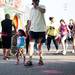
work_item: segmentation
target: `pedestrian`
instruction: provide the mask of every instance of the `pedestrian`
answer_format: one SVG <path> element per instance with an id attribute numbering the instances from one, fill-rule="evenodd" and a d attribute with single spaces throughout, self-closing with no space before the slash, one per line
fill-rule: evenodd
<path id="1" fill-rule="evenodd" d="M 37 45 L 37 40 L 35 40 L 34 47 L 34 51 L 36 54 L 38 50 Z"/>
<path id="2" fill-rule="evenodd" d="M 69 43 L 71 43 L 72 45 L 73 41 L 72 31 L 73 27 L 73 19 L 70 19 L 69 21 L 69 25 L 68 26 L 70 30 L 70 33 L 68 35 L 68 39 Z"/>
<path id="3" fill-rule="evenodd" d="M 55 18 L 53 17 L 49 17 L 50 22 L 49 25 L 48 29 L 47 30 L 47 46 L 48 52 L 50 50 L 51 46 L 51 42 L 52 40 L 54 44 L 56 49 L 56 53 L 58 53 L 58 44 L 56 40 L 56 36 L 58 35 L 58 30 L 59 32 L 58 28 L 56 28 L 57 23 L 55 22 Z"/>
<path id="4" fill-rule="evenodd" d="M 29 60 L 26 64 L 25 66 L 30 66 L 34 63 L 32 63 L 32 58 L 34 51 L 34 43 L 36 39 L 38 41 L 38 45 L 39 57 L 39 63 L 37 64 L 41 65 L 45 64 L 43 63 L 42 52 L 41 48 L 42 44 L 42 42 L 41 42 L 45 35 L 46 29 L 45 18 L 44 20 L 45 7 L 43 5 L 39 5 L 39 0 L 32 0 L 32 4 L 33 6 L 30 13 L 30 19 L 29 17 L 30 25 L 30 29 L 29 36 L 30 40 L 29 47 Z"/>
<path id="5" fill-rule="evenodd" d="M 11 47 L 11 42 L 12 30 L 12 20 L 10 19 L 10 15 L 9 14 L 5 14 L 5 19 L 1 22 L 2 30 L 2 40 L 3 52 L 3 58 L 4 60 L 8 59 L 9 54 Z"/>
<path id="6" fill-rule="evenodd" d="M 16 28 L 14 24 L 13 24 L 12 28 L 12 32 L 11 45 L 11 51 L 14 55 L 16 51 L 17 40 L 16 29 Z"/>
<path id="7" fill-rule="evenodd" d="M 72 31 L 73 41 L 73 48 L 74 52 L 72 53 L 75 53 L 75 21 L 73 19 L 73 27 Z"/>
<path id="8" fill-rule="evenodd" d="M 29 47 L 29 20 L 27 20 L 27 25 L 25 26 L 26 32 L 26 53 L 28 54 L 29 49 L 28 51 Z"/>
<path id="9" fill-rule="evenodd" d="M 19 64 L 19 56 L 23 57 L 24 61 L 23 59 L 23 63 L 25 63 L 25 58 L 26 52 L 25 48 L 26 42 L 26 37 L 25 32 L 21 29 L 19 29 L 17 35 L 17 44 L 16 57 L 17 59 L 16 64 Z"/>
<path id="10" fill-rule="evenodd" d="M 70 31 L 67 24 L 65 23 L 64 19 L 61 19 L 60 22 L 60 27 L 59 28 L 61 37 L 61 41 L 63 49 L 63 55 L 67 54 L 66 53 L 66 49 L 67 45 L 66 47 L 67 43 L 66 45 L 67 41 L 66 43 L 67 36 Z"/>

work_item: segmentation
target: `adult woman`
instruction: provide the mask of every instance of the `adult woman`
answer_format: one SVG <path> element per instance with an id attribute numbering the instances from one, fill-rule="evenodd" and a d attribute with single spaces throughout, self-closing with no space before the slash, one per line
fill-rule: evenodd
<path id="1" fill-rule="evenodd" d="M 73 48 L 75 51 L 75 21 L 73 21 L 73 26 L 72 30 L 73 42 Z"/>
<path id="2" fill-rule="evenodd" d="M 50 22 L 49 27 L 47 30 L 47 36 L 48 34 L 47 39 L 47 47 L 48 51 L 49 51 L 51 47 L 50 48 L 51 42 L 52 39 L 54 44 L 55 45 L 56 51 L 57 54 L 58 52 L 58 44 L 56 40 L 57 39 L 55 39 L 58 34 L 58 28 L 54 27 L 56 26 L 55 18 L 53 17 L 49 17 Z"/>
<path id="3" fill-rule="evenodd" d="M 63 49 L 63 55 L 67 54 L 66 53 L 66 42 L 64 41 L 66 41 L 69 29 L 64 20 L 62 18 L 60 21 L 60 28 L 61 40 L 62 45 Z"/>

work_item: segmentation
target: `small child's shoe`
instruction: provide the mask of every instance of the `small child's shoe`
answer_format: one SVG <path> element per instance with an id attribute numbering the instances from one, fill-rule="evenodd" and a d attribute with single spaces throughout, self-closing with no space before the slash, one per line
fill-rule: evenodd
<path id="1" fill-rule="evenodd" d="M 26 66 L 32 66 L 32 64 L 33 66 L 32 61 L 27 61 L 27 63 L 23 65 Z"/>

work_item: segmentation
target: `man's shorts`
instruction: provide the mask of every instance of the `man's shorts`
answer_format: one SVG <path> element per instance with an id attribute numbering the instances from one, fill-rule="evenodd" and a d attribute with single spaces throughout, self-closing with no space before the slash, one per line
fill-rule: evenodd
<path id="1" fill-rule="evenodd" d="M 42 39 L 42 41 L 40 42 L 44 43 L 46 39 L 45 36 L 45 32 L 36 32 L 30 31 L 29 34 L 30 40 L 33 39 L 38 41 L 38 39 Z"/>

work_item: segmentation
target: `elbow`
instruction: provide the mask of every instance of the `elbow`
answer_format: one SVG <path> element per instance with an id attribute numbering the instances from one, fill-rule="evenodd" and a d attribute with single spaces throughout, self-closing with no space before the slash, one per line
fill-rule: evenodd
<path id="1" fill-rule="evenodd" d="M 44 9 L 43 8 L 42 13 L 45 13 L 47 11 Z"/>

